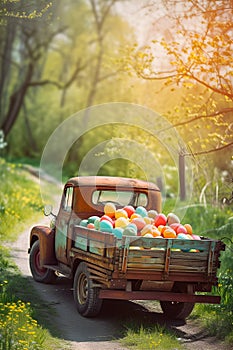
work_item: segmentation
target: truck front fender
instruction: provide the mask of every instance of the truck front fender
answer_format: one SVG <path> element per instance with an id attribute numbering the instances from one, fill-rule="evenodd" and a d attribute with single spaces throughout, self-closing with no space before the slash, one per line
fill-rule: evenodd
<path id="1" fill-rule="evenodd" d="M 35 241 L 39 240 L 40 244 L 40 258 L 41 266 L 46 265 L 53 265 L 57 263 L 57 261 L 55 255 L 55 234 L 54 229 L 51 228 L 46 226 L 36 226 L 32 228 L 30 235 L 30 245 L 29 252 L 30 254 L 30 249 Z"/>

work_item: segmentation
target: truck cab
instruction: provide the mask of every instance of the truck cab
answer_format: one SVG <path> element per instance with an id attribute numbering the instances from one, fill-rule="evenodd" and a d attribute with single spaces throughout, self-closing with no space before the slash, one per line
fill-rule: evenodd
<path id="1" fill-rule="evenodd" d="M 153 209 L 161 212 L 161 194 L 159 188 L 153 183 L 131 178 L 96 176 L 86 176 L 82 177 L 74 177 L 69 179 L 65 184 L 58 213 L 55 219 L 55 224 L 53 228 L 42 226 L 36 226 L 32 228 L 30 235 L 30 243 L 29 254 L 35 242 L 38 250 L 35 259 L 31 263 L 31 267 L 36 281 L 49 283 L 54 280 L 54 271 L 58 271 L 61 273 L 65 273 L 71 276 L 74 274 L 71 264 L 70 252 L 72 247 L 74 225 L 78 225 L 82 220 L 94 215 L 101 216 L 104 212 L 104 206 L 107 202 L 111 202 L 115 204 L 117 209 L 127 205 L 132 205 L 133 207 L 142 206 L 148 210 Z"/>

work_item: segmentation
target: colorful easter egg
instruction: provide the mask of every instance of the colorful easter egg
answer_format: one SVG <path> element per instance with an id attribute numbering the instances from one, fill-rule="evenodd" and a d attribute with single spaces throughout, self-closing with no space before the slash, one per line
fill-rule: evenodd
<path id="1" fill-rule="evenodd" d="M 111 233 L 113 229 L 113 225 L 107 220 L 102 220 L 104 221 L 100 221 L 100 228 L 99 226 L 100 231 L 104 232 L 108 232 Z"/>
<path id="2" fill-rule="evenodd" d="M 115 212 L 115 218 L 117 219 L 121 217 L 128 218 L 128 213 L 123 209 L 117 209 Z"/>
<path id="3" fill-rule="evenodd" d="M 95 215 L 91 216 L 88 218 L 88 223 L 94 223 L 96 219 L 100 218 L 99 217 Z"/>
<path id="4" fill-rule="evenodd" d="M 104 211 L 105 215 L 110 216 L 108 217 L 113 218 L 115 215 L 116 208 L 115 204 L 114 204 L 110 202 L 109 202 L 107 203 L 106 203 L 104 207 Z"/>
<path id="5" fill-rule="evenodd" d="M 122 208 L 127 212 L 128 216 L 128 218 L 132 217 L 130 216 L 135 213 L 135 208 L 133 206 L 129 205 L 126 206 Z"/>
<path id="6" fill-rule="evenodd" d="M 136 230 L 132 227 L 127 226 L 124 228 L 123 235 L 126 236 L 136 236 L 137 234 L 138 233 L 134 231 Z"/>
<path id="7" fill-rule="evenodd" d="M 88 223 L 88 220 L 86 219 L 84 219 L 80 221 L 79 225 L 83 227 L 86 227 Z"/>
<path id="8" fill-rule="evenodd" d="M 142 206 L 138 206 L 135 211 L 135 212 L 141 216 L 142 217 L 146 217 L 148 214 L 146 209 Z"/>
<path id="9" fill-rule="evenodd" d="M 123 227 L 123 228 L 127 226 L 129 222 L 126 218 L 122 217 L 118 217 L 120 218 L 116 219 L 115 223 L 115 227 Z"/>

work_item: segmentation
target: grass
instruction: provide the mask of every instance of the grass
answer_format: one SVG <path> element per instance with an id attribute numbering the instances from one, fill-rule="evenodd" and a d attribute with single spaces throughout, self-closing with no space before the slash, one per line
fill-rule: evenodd
<path id="1" fill-rule="evenodd" d="M 6 162 L 0 158 L 0 179 L 2 184 L 0 206 L 0 350 L 35 350 L 46 349 L 51 350 L 64 348 L 65 344 L 56 338 L 56 331 L 48 318 L 48 312 L 49 306 L 44 307 L 43 302 L 34 290 L 28 279 L 23 277 L 10 258 L 9 250 L 4 247 L 4 242 L 16 239 L 22 230 L 28 227 L 29 221 L 41 216 L 43 206 L 40 197 L 39 187 L 35 182 L 30 180 L 22 170 L 20 165 L 12 164 Z M 54 336 L 51 335 L 47 328 L 51 329 Z"/>
<path id="2" fill-rule="evenodd" d="M 180 350 L 184 349 L 183 345 L 176 339 L 176 335 L 164 328 L 155 324 L 153 328 L 144 328 L 142 325 L 138 330 L 131 326 L 127 331 L 127 333 L 122 342 L 126 346 L 133 349 L 146 350 L 154 349 L 161 350 Z"/>
<path id="3" fill-rule="evenodd" d="M 233 217 L 229 219 L 226 218 L 226 224 L 218 228 L 208 231 L 210 237 L 221 239 L 227 244 L 225 252 L 221 254 L 221 266 L 219 272 L 218 287 L 213 289 L 213 293 L 221 296 L 221 305 L 202 304 L 196 305 L 192 317 L 198 317 L 202 323 L 208 330 L 210 334 L 215 335 L 219 338 L 232 345 L 233 343 L 233 245 L 232 241 L 233 223 Z"/>
<path id="4" fill-rule="evenodd" d="M 25 221 L 33 217 L 41 215 L 43 206 L 40 196 L 38 185 L 30 180 L 29 178 L 24 175 L 20 165 L 12 164 L 6 162 L 0 158 L 0 180 L 3 185 L 1 190 L 0 209 L 0 241 L 12 240 L 15 239 L 25 226 Z"/>

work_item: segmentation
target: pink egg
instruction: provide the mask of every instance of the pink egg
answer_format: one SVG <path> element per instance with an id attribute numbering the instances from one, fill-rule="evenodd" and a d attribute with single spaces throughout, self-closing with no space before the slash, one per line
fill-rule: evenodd
<path id="1" fill-rule="evenodd" d="M 186 228 L 182 225 L 181 225 L 177 228 L 177 232 L 178 234 L 181 233 L 187 234 L 187 232 Z"/>
<path id="2" fill-rule="evenodd" d="M 140 232 L 144 227 L 146 224 L 144 220 L 142 219 L 144 218 L 135 218 L 132 220 L 132 224 L 133 222 L 137 227 L 137 228 Z"/>

